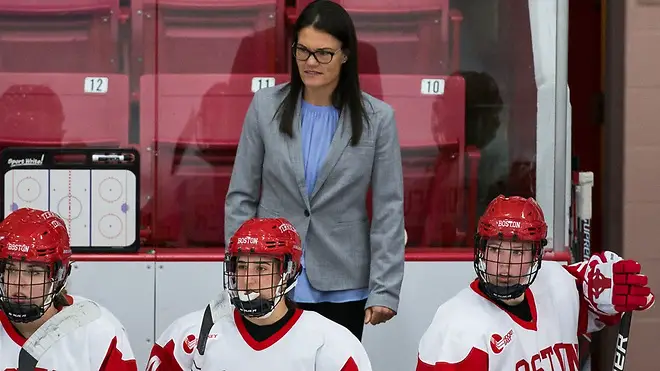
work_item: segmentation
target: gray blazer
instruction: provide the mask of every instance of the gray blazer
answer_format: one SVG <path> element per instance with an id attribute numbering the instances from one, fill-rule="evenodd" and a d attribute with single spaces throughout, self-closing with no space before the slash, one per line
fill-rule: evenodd
<path id="1" fill-rule="evenodd" d="M 370 125 L 364 132 L 357 147 L 350 146 L 351 129 L 348 112 L 342 112 L 325 162 L 319 174 L 312 194 L 309 198 L 306 191 L 300 132 L 300 105 L 296 108 L 293 140 L 279 132 L 279 123 L 274 116 L 285 95 L 282 90 L 285 84 L 257 91 L 254 96 L 245 118 L 225 204 L 225 237 L 227 241 L 243 222 L 253 217 L 284 217 L 294 225 L 305 244 L 305 262 L 307 275 L 312 286 L 321 291 L 370 288 L 366 307 L 384 306 L 397 311 L 404 270 L 404 228 L 403 183 L 401 155 L 393 109 L 387 104 L 363 92 Z M 372 222 L 370 226 L 366 208 L 366 198 L 370 184 L 372 188 Z"/>

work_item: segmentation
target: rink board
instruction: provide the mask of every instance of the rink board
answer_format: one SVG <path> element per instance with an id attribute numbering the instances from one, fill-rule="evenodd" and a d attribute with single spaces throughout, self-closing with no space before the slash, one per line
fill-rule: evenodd
<path id="1" fill-rule="evenodd" d="M 69 292 L 96 300 L 115 314 L 125 327 L 141 370 L 145 369 L 153 342 L 174 320 L 187 313 L 200 310 L 222 290 L 222 282 L 224 250 L 220 248 L 195 249 L 191 248 L 161 248 L 154 252 L 146 249 L 138 254 L 123 254 L 89 255 L 77 257 L 69 285 Z M 391 371 L 414 370 L 419 340 L 431 321 L 438 306 L 463 289 L 475 278 L 472 249 L 458 249 L 448 253 L 424 254 L 406 253 L 405 273 L 397 316 L 387 323 L 376 326 L 367 325 L 364 330 L 363 343 L 370 357 L 374 371 Z M 570 256 L 566 254 L 548 255 L 547 259 L 567 262 Z"/>

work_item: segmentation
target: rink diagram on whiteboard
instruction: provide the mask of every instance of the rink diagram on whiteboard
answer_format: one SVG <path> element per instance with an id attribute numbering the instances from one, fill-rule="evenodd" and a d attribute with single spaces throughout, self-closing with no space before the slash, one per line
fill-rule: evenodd
<path id="1" fill-rule="evenodd" d="M 131 245 L 136 240 L 136 178 L 134 173 L 126 170 L 18 170 L 5 172 L 5 187 L 4 191 L 5 203 L 4 216 L 19 208 L 28 207 L 53 211 L 64 219 L 71 236 L 71 245 L 75 247 L 122 247 Z"/>

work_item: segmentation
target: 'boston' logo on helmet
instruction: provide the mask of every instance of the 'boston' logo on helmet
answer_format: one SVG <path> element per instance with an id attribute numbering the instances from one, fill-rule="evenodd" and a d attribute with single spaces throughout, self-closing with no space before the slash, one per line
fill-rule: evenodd
<path id="1" fill-rule="evenodd" d="M 240 237 L 237 239 L 237 243 L 240 244 L 256 244 L 258 243 L 258 239 L 253 237 Z"/>
<path id="2" fill-rule="evenodd" d="M 517 221 L 509 220 L 498 220 L 497 222 L 497 226 L 500 227 L 505 227 L 520 228 L 521 226 L 521 222 Z"/>
<path id="3" fill-rule="evenodd" d="M 22 244 L 9 243 L 6 248 L 10 251 L 17 251 L 25 253 L 29 251 L 29 246 Z"/>

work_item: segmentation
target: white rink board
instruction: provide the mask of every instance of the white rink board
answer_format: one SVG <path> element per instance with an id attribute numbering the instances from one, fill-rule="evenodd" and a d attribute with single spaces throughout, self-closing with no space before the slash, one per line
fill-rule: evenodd
<path id="1" fill-rule="evenodd" d="M 203 309 L 208 301 L 215 297 L 222 286 L 223 263 L 219 262 L 199 261 L 175 262 L 156 262 L 155 266 L 144 262 L 130 262 L 122 261 L 102 262 L 82 261 L 75 264 L 80 268 L 73 270 L 69 287 L 71 293 L 94 299 L 107 306 L 126 327 L 140 370 L 144 370 L 148 359 L 148 350 L 154 341 L 169 324 L 177 318 L 190 312 Z M 466 286 L 475 277 L 472 262 L 444 261 L 440 262 L 406 262 L 399 312 L 394 319 L 382 325 L 365 327 L 363 342 L 372 362 L 374 371 L 396 371 L 415 370 L 418 342 L 426 328 L 430 323 L 438 306 Z"/>
<path id="2" fill-rule="evenodd" d="M 74 262 L 72 272 L 67 287 L 70 294 L 77 295 L 96 301 L 114 314 L 126 329 L 133 351 L 140 366 L 139 370 L 146 370 L 146 362 L 154 340 L 154 325 L 152 320 L 154 313 L 154 261 L 102 261 L 100 262 Z"/>
<path id="3" fill-rule="evenodd" d="M 5 183 L 4 196 L 5 204 L 4 217 L 18 208 L 28 207 L 55 212 L 64 219 L 71 236 L 71 244 L 75 247 L 120 247 L 132 245 L 137 238 L 135 209 L 137 205 L 136 190 L 137 184 L 135 175 L 127 170 L 48 170 L 38 169 L 32 170 L 18 169 L 5 173 Z"/>

